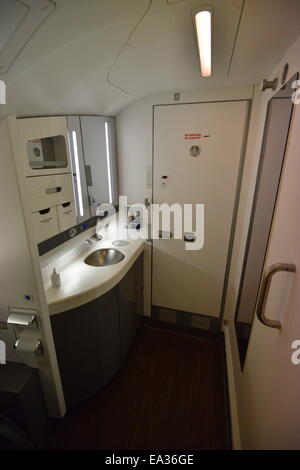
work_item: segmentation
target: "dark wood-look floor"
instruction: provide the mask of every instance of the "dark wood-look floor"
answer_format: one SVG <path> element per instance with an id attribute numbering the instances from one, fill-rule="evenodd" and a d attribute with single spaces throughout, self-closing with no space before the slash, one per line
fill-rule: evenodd
<path id="1" fill-rule="evenodd" d="M 91 399 L 68 412 L 64 419 L 55 423 L 49 434 L 43 447 L 49 449 L 75 449 L 146 450 L 207 449 L 228 449 L 228 437 L 226 433 L 226 410 L 224 392 L 224 375 L 221 343 L 207 338 L 203 338 L 143 324 L 121 370 L 108 386 Z"/>

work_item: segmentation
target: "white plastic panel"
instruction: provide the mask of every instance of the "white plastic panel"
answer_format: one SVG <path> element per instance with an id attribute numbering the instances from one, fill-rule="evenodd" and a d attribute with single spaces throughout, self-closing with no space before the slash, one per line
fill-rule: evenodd
<path id="1" fill-rule="evenodd" d="M 49 318 L 49 314 L 45 297 L 39 262 L 38 252 L 34 238 L 32 219 L 32 214 L 29 206 L 28 195 L 24 183 L 23 169 L 20 164 L 19 135 L 17 121 L 13 115 L 7 119 L 3 119 L 0 124 L 0 177 L 1 181 L 0 188 L 0 210 L 2 219 L 4 223 L 0 234 L 1 246 L 1 304 L 4 309 L 11 308 L 33 309 L 38 310 L 41 330 L 41 337 L 46 353 L 45 359 L 39 363 L 39 372 L 49 413 L 52 417 L 62 417 L 65 411 L 64 401 Z M 13 338 L 4 338 L 9 352 L 8 360 L 23 360 L 13 348 Z M 2 338 L 1 329 L 0 338 Z"/>
<path id="2" fill-rule="evenodd" d="M 53 207 L 74 200 L 72 179 L 71 174 L 63 174 L 61 175 L 41 176 L 34 178 L 27 178 L 25 180 L 28 190 L 28 195 L 32 212 L 36 212 L 45 209 Z"/>
<path id="3" fill-rule="evenodd" d="M 8 134 L 7 120 L 3 119 L 0 123 L 0 182 L 0 213 L 3 221 L 0 233 L 0 262 L 1 266 L 0 275 L 1 290 L 0 321 L 6 322 L 9 307 L 20 308 L 39 308 L 35 283 L 34 274 L 31 267 L 31 261 L 28 243 L 24 223 L 20 199 L 17 187 L 17 180 L 15 175 L 13 157 Z M 0 329 L 0 339 L 6 342 L 7 360 L 16 361 L 20 360 L 13 346 L 16 337 L 12 327 L 10 325 L 7 330 Z M 26 301 L 24 295 L 32 295 L 32 301 Z"/>
<path id="4" fill-rule="evenodd" d="M 38 212 L 32 213 L 33 227 L 33 231 L 34 229 L 36 243 L 39 243 L 49 238 L 50 238 L 59 233 L 59 227 L 56 207 L 54 207 L 49 209 Z"/>
<path id="5" fill-rule="evenodd" d="M 57 207 L 57 211 L 59 228 L 60 232 L 64 231 L 72 227 L 77 224 L 76 215 L 75 205 L 74 201 L 70 201 L 69 203 L 66 203 Z"/>

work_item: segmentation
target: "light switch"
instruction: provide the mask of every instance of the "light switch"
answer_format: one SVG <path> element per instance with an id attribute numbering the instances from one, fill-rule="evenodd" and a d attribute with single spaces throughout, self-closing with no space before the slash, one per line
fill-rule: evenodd
<path id="1" fill-rule="evenodd" d="M 161 188 L 163 189 L 167 188 L 168 182 L 168 176 L 166 175 L 162 175 L 161 178 Z"/>

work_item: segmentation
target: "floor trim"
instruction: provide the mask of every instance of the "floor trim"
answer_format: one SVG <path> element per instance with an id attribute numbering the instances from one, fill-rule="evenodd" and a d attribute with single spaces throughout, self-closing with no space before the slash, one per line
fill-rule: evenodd
<path id="1" fill-rule="evenodd" d="M 143 316 L 142 323 L 148 326 L 164 329 L 177 333 L 190 335 L 198 337 L 202 339 L 207 339 L 211 341 L 219 341 L 220 333 L 213 333 L 209 330 L 203 330 L 203 329 L 186 326 L 179 325 L 179 324 L 156 319 L 151 317 L 147 317 Z"/>
<path id="2" fill-rule="evenodd" d="M 231 428 L 232 442 L 232 446 L 233 450 L 242 450 L 241 441 L 239 421 L 238 407 L 236 391 L 236 386 L 233 365 L 231 343 L 229 327 L 228 325 L 224 325 L 223 330 L 225 338 L 225 346 L 226 356 L 228 388 L 230 409 Z"/>

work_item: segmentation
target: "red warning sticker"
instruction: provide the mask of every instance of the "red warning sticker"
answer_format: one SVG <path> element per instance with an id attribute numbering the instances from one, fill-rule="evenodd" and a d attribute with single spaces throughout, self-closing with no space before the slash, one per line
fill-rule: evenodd
<path id="1" fill-rule="evenodd" d="M 185 141 L 186 140 L 201 139 L 202 135 L 201 133 L 188 133 L 184 134 Z"/>
<path id="2" fill-rule="evenodd" d="M 185 133 L 184 135 L 184 139 L 187 140 L 198 140 L 204 138 L 209 138 L 210 136 L 210 134 L 192 133 Z"/>

